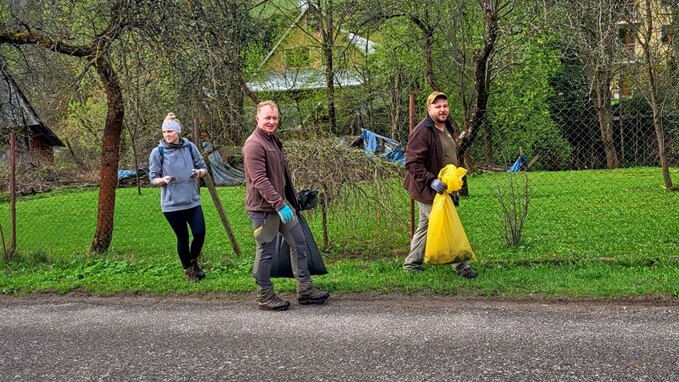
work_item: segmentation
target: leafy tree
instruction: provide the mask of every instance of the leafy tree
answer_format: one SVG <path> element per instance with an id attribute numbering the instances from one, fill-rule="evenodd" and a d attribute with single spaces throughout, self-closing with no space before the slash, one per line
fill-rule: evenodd
<path id="1" fill-rule="evenodd" d="M 665 52 L 669 50 L 661 46 L 670 42 L 670 37 L 663 36 L 661 28 L 656 25 L 661 24 L 667 16 L 661 15 L 656 3 L 649 0 L 642 0 L 640 6 L 644 19 L 644 23 L 636 23 L 629 19 L 629 23 L 634 33 L 636 41 L 640 44 L 642 53 L 641 58 L 643 65 L 641 72 L 645 78 L 641 85 L 642 94 L 646 97 L 652 110 L 654 128 L 657 144 L 658 156 L 663 177 L 664 185 L 667 190 L 673 189 L 666 152 L 665 131 L 662 121 L 662 108 L 665 101 L 661 90 L 662 72 L 667 72 L 669 60 Z M 631 17 L 627 13 L 625 17 Z"/>
<path id="2" fill-rule="evenodd" d="M 570 50 L 562 46 L 561 41 L 553 41 L 552 48 L 560 53 L 559 58 L 559 69 L 551 79 L 550 84 L 553 90 L 548 100 L 552 119 L 563 137 L 568 141 L 571 148 L 571 157 L 569 167 L 577 169 L 596 168 L 600 160 L 605 160 L 605 157 L 599 158 L 600 151 L 595 143 L 599 140 L 598 124 L 597 115 L 589 98 L 589 82 L 581 62 L 575 55 L 569 54 Z"/>
<path id="3" fill-rule="evenodd" d="M 518 155 L 521 148 L 530 159 L 539 156 L 539 161 L 535 163 L 538 168 L 553 170 L 566 168 L 569 163 L 570 145 L 563 137 L 552 119 L 548 101 L 554 92 L 549 83 L 551 79 L 560 69 L 559 52 L 552 48 L 549 36 L 537 36 L 526 40 L 525 44 L 514 53 L 514 59 L 518 63 L 507 69 L 502 77 L 496 80 L 490 104 L 489 119 L 494 126 L 489 131 L 495 162 L 505 163 L 509 160 L 513 161 Z"/>
<path id="4" fill-rule="evenodd" d="M 123 129 L 124 111 L 120 81 L 114 66 L 112 57 L 113 45 L 128 29 L 141 20 L 135 19 L 137 2 L 118 0 L 107 2 L 75 2 L 72 7 L 51 6 L 47 4 L 28 2 L 12 2 L 9 8 L 13 19 L 0 27 L 0 44 L 11 44 L 16 46 L 31 45 L 39 46 L 57 53 L 82 59 L 96 72 L 107 97 L 107 113 L 103 134 L 101 155 L 99 204 L 96 230 L 91 246 L 91 252 L 102 252 L 107 250 L 112 239 L 114 206 L 121 134 Z"/>
<path id="5" fill-rule="evenodd" d="M 619 36 L 620 31 L 618 23 L 624 14 L 626 2 L 615 0 L 577 0 L 569 4 L 565 3 L 552 4 L 554 9 L 550 15 L 555 24 L 554 28 L 560 35 L 572 54 L 576 56 L 581 61 L 590 82 L 593 106 L 597 112 L 600 134 L 606 156 L 607 168 L 611 169 L 619 167 L 619 163 L 613 139 L 612 116 L 612 85 L 617 71 L 616 62 L 625 57 L 625 50 L 621 43 Z"/>

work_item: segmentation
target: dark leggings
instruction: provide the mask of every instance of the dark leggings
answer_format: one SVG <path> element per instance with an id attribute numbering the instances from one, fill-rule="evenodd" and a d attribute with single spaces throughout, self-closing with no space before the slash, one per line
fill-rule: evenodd
<path id="1" fill-rule="evenodd" d="M 202 249 L 205 240 L 206 230 L 203 212 L 200 205 L 191 209 L 169 212 L 163 212 L 177 237 L 177 250 L 179 257 L 184 269 L 191 267 L 193 262 L 198 259 Z M 189 246 L 189 235 L 187 225 L 190 226 L 193 236 L 193 240 Z"/>

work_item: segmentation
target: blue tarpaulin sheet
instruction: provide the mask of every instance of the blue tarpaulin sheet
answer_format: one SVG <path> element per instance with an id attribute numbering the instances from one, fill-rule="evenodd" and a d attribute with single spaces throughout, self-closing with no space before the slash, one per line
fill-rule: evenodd
<path id="1" fill-rule="evenodd" d="M 244 176 L 243 172 L 224 162 L 218 150 L 212 150 L 212 143 L 208 141 L 202 143 L 203 148 L 206 152 L 210 152 L 208 155 L 208 161 L 207 161 L 211 168 L 211 172 L 213 176 L 214 183 L 218 185 L 232 185 L 244 183 Z"/>
<path id="2" fill-rule="evenodd" d="M 527 159 L 525 156 L 521 155 L 516 161 L 507 171 L 510 172 L 518 172 L 526 169 L 526 167 L 528 163 Z"/>
<path id="3" fill-rule="evenodd" d="M 375 133 L 366 129 L 362 129 L 363 142 L 364 146 L 364 152 L 373 154 L 386 160 L 391 161 L 403 166 L 405 165 L 405 151 L 402 145 L 398 141 Z"/>
<path id="4" fill-rule="evenodd" d="M 118 179 L 126 179 L 124 178 L 132 177 L 136 175 L 136 170 L 127 169 L 125 170 L 118 170 Z"/>

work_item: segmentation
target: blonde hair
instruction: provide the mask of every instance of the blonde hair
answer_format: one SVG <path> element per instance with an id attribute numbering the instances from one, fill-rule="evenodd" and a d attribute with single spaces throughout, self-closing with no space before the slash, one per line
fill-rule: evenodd
<path id="1" fill-rule="evenodd" d="M 165 118 L 165 120 L 175 120 L 179 122 L 179 121 L 175 114 L 171 112 L 169 112 Z"/>
<path id="2" fill-rule="evenodd" d="M 259 113 L 261 109 L 267 106 L 268 106 L 277 110 L 279 110 L 279 109 L 276 103 L 272 100 L 267 100 L 260 102 L 257 106 L 257 113 Z"/>

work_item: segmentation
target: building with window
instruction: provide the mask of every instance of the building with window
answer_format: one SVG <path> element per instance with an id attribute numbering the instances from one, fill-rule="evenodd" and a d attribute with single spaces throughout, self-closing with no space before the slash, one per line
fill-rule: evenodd
<path id="1" fill-rule="evenodd" d="M 647 11 L 646 0 L 624 0 L 624 5 L 618 23 L 618 38 L 622 48 L 620 57 L 616 61 L 618 74 L 613 89 L 613 97 L 617 99 L 632 95 L 634 91 L 632 84 L 638 73 L 639 67 L 643 65 L 664 65 L 668 63 L 672 53 L 673 31 L 676 27 L 675 12 L 679 4 L 678 0 L 650 0 L 650 12 Z M 648 63 L 644 52 L 646 45 L 654 62 Z M 650 34 L 647 29 L 651 26 Z"/>

